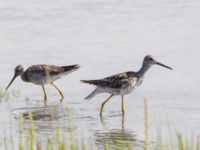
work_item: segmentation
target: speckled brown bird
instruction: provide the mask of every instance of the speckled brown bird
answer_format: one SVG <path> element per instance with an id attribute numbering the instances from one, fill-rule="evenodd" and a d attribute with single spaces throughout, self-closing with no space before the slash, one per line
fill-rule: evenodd
<path id="1" fill-rule="evenodd" d="M 122 99 L 122 105 L 121 110 L 123 115 L 124 113 L 124 95 L 126 95 L 130 93 L 142 83 L 144 76 L 147 71 L 151 66 L 156 64 L 164 67 L 169 69 L 173 69 L 155 60 L 152 56 L 148 55 L 144 57 L 144 58 L 142 66 L 140 70 L 136 72 L 130 71 L 110 76 L 102 79 L 96 80 L 80 80 L 84 83 L 86 83 L 91 84 L 96 86 L 96 88 L 92 93 L 88 95 L 85 99 L 89 99 L 88 100 L 92 98 L 97 94 L 104 93 L 108 93 L 111 95 L 102 103 L 100 111 L 100 116 L 102 116 L 103 107 L 110 99 L 111 98 L 116 95 L 121 95 Z"/>
<path id="2" fill-rule="evenodd" d="M 50 84 L 56 88 L 61 96 L 61 100 L 63 100 L 64 96 L 60 89 L 54 84 L 54 80 L 55 81 L 68 74 L 78 69 L 79 69 L 80 66 L 77 64 L 68 66 L 64 66 L 46 65 L 43 64 L 39 65 L 35 65 L 31 66 L 27 69 L 24 72 L 24 69 L 22 65 L 20 65 L 16 66 L 14 76 L 7 87 L 6 90 L 8 90 L 8 89 L 17 76 L 21 76 L 21 79 L 26 82 L 30 82 L 35 84 L 37 85 L 41 85 L 44 93 L 44 99 L 46 102 L 47 98 L 47 94 L 46 94 L 44 85 L 46 84 Z"/>

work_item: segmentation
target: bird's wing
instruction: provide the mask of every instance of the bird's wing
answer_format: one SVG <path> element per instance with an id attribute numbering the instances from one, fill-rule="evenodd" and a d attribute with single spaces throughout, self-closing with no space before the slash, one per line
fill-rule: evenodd
<path id="1" fill-rule="evenodd" d="M 81 81 L 87 83 L 102 87 L 116 88 L 120 88 L 128 86 L 130 84 L 130 80 L 134 78 L 137 79 L 137 78 L 134 72 L 126 72 L 122 73 L 114 75 L 98 80 L 83 80 Z"/>
<path id="2" fill-rule="evenodd" d="M 65 69 L 63 67 L 51 65 L 44 65 L 42 66 L 47 73 L 52 76 L 55 75 L 65 72 Z"/>
<path id="3" fill-rule="evenodd" d="M 67 73 L 67 74 L 76 70 L 80 67 L 78 64 L 74 64 L 76 65 L 62 66 L 48 65 L 43 65 L 43 67 L 49 74 L 53 76 L 56 75 L 60 74 L 61 73 Z"/>
<path id="4" fill-rule="evenodd" d="M 46 76 L 46 72 L 43 66 L 44 65 L 34 65 L 30 67 L 25 71 L 24 75 L 26 78 L 26 80 L 37 79 L 38 79 L 42 78 Z"/>
<path id="5" fill-rule="evenodd" d="M 41 64 L 39 65 L 34 65 L 28 68 L 25 72 L 25 76 L 28 78 L 37 79 L 37 80 L 42 79 L 44 79 L 48 77 L 48 76 L 52 78 L 52 76 L 54 80 L 59 78 L 66 73 L 67 74 L 79 68 L 80 66 L 76 64 L 76 65 L 67 66 L 63 66 L 47 65 Z M 30 80 L 32 79 L 28 79 L 26 80 Z"/>

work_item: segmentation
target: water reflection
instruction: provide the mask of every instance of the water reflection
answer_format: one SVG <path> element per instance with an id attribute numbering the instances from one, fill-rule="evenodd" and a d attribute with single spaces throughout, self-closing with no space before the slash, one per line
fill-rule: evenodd
<path id="1" fill-rule="evenodd" d="M 63 105 L 50 105 L 52 106 L 36 107 L 38 106 L 34 107 L 35 106 L 31 107 L 27 107 L 14 109 L 13 108 L 12 113 L 15 117 L 16 118 L 18 118 L 20 114 L 22 115 L 24 119 L 29 119 L 29 114 L 31 111 L 32 115 L 32 119 L 35 120 L 43 120 L 48 121 L 58 119 L 64 117 L 66 113 L 64 112 L 66 111 L 64 107 L 61 106 Z"/>
<path id="2" fill-rule="evenodd" d="M 28 107 L 24 107 L 12 109 L 12 114 L 17 121 L 17 123 L 20 119 L 21 114 L 23 117 L 23 125 L 24 129 L 30 130 L 28 129 L 32 126 L 32 122 L 33 124 L 35 134 L 40 134 L 40 136 L 45 137 L 50 135 L 54 135 L 55 130 L 59 128 L 60 129 L 63 131 L 62 135 L 67 134 L 70 132 L 70 128 L 68 125 L 69 117 L 67 113 L 67 108 L 60 104 L 52 104 L 48 106 L 43 106 L 33 105 Z M 32 115 L 32 121 L 30 121 L 30 111 Z"/>
<path id="3" fill-rule="evenodd" d="M 108 118 L 104 118 L 103 116 L 100 116 L 100 120 L 103 128 L 107 127 L 106 126 L 105 120 L 108 119 L 109 121 L 110 118 L 117 117 L 121 117 L 121 123 L 120 127 L 121 125 L 121 130 L 124 130 L 124 125 L 125 115 L 123 114 L 116 114 L 108 116 Z"/>
<path id="4" fill-rule="evenodd" d="M 132 131 L 126 130 L 116 129 L 112 129 L 110 130 L 100 131 L 95 133 L 95 143 L 99 149 L 111 148 L 112 149 L 120 149 L 120 147 L 123 148 L 131 148 L 138 147 L 137 141 L 136 138 L 136 133 L 135 135 Z"/>
<path id="5" fill-rule="evenodd" d="M 106 119 L 106 118 L 100 117 L 101 122 L 102 124 L 103 130 L 97 131 L 96 132 L 94 135 L 95 137 L 95 143 L 99 149 L 108 149 L 106 148 L 113 149 L 121 149 L 119 148 L 127 149 L 125 148 L 130 149 L 130 148 L 132 149 L 136 147 L 139 148 L 139 147 L 142 148 L 142 146 L 140 142 L 136 140 L 136 135 L 133 131 L 127 130 L 125 128 L 125 117 L 124 115 L 120 115 L 121 119 L 120 127 L 118 128 L 110 129 L 106 129 L 107 124 L 109 127 L 109 123 L 106 123 Z M 107 118 L 108 119 L 111 119 L 109 118 L 111 117 Z M 119 116 L 118 114 L 117 118 Z"/>

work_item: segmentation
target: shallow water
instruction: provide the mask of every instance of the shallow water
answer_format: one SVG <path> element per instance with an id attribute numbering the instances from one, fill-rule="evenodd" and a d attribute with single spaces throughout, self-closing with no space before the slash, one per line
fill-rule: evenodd
<path id="1" fill-rule="evenodd" d="M 65 1 L 45 0 L 41 1 L 37 0 L 20 0 L 16 2 L 4 0 L 0 0 L 0 30 L 1 74 L 0 87 L 6 87 L 13 75 L 14 67 L 18 64 L 22 64 L 27 67 L 33 64 L 52 64 L 59 65 L 80 64 L 81 68 L 77 71 L 57 81 L 56 84 L 61 88 L 65 95 L 64 101 L 60 105 L 60 98 L 56 90 L 50 86 L 46 86 L 48 97 L 48 106 L 55 109 L 54 116 L 50 116 L 48 112 L 43 112 L 43 108 L 39 109 L 36 114 L 41 112 L 45 116 L 35 120 L 36 127 L 46 134 L 51 134 L 53 126 L 65 127 L 66 116 L 55 108 L 60 107 L 64 108 L 69 107 L 73 110 L 75 123 L 77 131 L 84 128 L 84 135 L 89 139 L 96 140 L 97 145 L 102 142 L 107 134 L 113 131 L 125 131 L 133 134 L 132 139 L 136 139 L 136 141 L 142 141 L 144 136 L 144 119 L 143 102 L 144 98 L 148 99 L 150 115 L 150 121 L 151 131 L 156 126 L 163 128 L 168 126 L 167 119 L 180 131 L 188 133 L 194 133 L 199 132 L 200 105 L 199 98 L 200 70 L 199 72 L 200 56 L 199 49 L 200 45 L 199 11 L 200 3 L 198 0 L 187 1 L 173 0 L 150 1 L 124 0 L 95 0 L 91 1 L 85 0 Z M 140 68 L 143 57 L 148 54 L 150 54 L 163 63 L 172 67 L 173 71 L 158 66 L 152 67 L 145 77 L 144 81 L 140 87 L 130 95 L 125 96 L 125 110 L 126 112 L 123 124 L 120 110 L 121 104 L 120 97 L 115 97 L 105 106 L 103 123 L 99 116 L 99 111 L 100 105 L 108 95 L 104 94 L 99 95 L 90 101 L 83 101 L 84 97 L 92 91 L 94 87 L 79 82 L 80 79 L 93 79 L 105 77 L 114 74 L 125 71 L 132 70 L 136 71 Z M 13 89 L 20 91 L 21 97 L 11 99 L 0 105 L 0 110 L 1 124 L 0 128 L 2 133 L 7 129 L 10 124 L 17 124 L 18 120 L 12 119 L 18 116 L 22 108 L 43 107 L 43 95 L 41 87 L 31 84 L 22 82 L 19 77 L 11 86 L 10 91 Z M 13 129 L 13 132 L 18 132 L 18 129 Z"/>

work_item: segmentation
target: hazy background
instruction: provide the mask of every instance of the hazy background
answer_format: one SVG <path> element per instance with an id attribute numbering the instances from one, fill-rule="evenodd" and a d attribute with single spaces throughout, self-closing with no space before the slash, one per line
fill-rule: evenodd
<path id="1" fill-rule="evenodd" d="M 0 77 L 0 86 L 4 88 L 12 78 L 15 66 L 22 63 L 25 67 L 35 64 L 44 64 L 67 65 L 79 63 L 81 66 L 80 70 L 56 82 L 65 94 L 64 104 L 73 108 L 76 116 L 82 115 L 83 119 L 78 119 L 81 125 L 77 128 L 81 128 L 88 129 L 89 136 L 93 136 L 93 131 L 100 130 L 98 113 L 100 105 L 108 95 L 105 94 L 97 96 L 89 102 L 83 101 L 83 98 L 93 90 L 92 86 L 86 85 L 79 82 L 80 79 L 91 79 L 102 78 L 117 73 L 130 70 L 137 71 L 141 66 L 143 58 L 146 54 L 151 54 L 159 61 L 175 69 L 173 71 L 157 66 L 153 67 L 146 75 L 145 79 L 141 86 L 133 93 L 125 97 L 126 116 L 125 121 L 125 128 L 130 131 L 134 131 L 140 138 L 143 133 L 144 116 L 143 111 L 143 99 L 147 98 L 149 102 L 149 106 L 152 123 L 156 120 L 162 128 L 168 125 L 164 120 L 169 119 L 172 124 L 176 124 L 177 128 L 189 133 L 198 132 L 200 121 L 200 103 L 199 99 L 200 95 L 200 73 L 199 69 L 200 59 L 200 53 L 199 49 L 200 45 L 200 2 L 197 0 L 155 0 L 151 1 L 145 0 L 61 0 L 20 0 L 16 1 L 8 0 L 0 0 L 0 52 L 1 56 L 0 61 L 1 66 Z M 13 84 L 10 90 L 14 89 L 20 91 L 22 97 L 9 103 L 9 110 L 26 106 L 25 99 L 28 98 L 32 100 L 33 106 L 36 99 L 42 103 L 43 98 L 42 87 L 22 82 L 19 77 Z M 108 128 L 120 128 L 121 125 L 119 117 L 120 111 L 121 104 L 120 97 L 114 97 L 105 107 L 105 114 Z M 1 128 L 4 129 L 12 116 L 8 111 L 6 114 L 7 106 L 1 105 Z M 49 98 L 49 102 L 59 102 L 59 96 L 56 90 L 50 86 L 46 87 Z"/>

